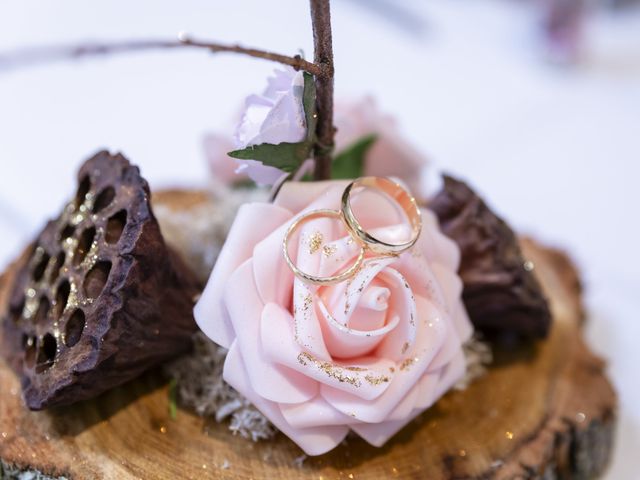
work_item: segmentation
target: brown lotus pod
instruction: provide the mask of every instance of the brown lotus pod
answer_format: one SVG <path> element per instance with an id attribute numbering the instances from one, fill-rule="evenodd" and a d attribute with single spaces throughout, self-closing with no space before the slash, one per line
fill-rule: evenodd
<path id="1" fill-rule="evenodd" d="M 92 397 L 134 378 L 147 369 L 189 349 L 191 335 L 197 328 L 192 315 L 193 302 L 200 289 L 193 275 L 166 245 L 150 206 L 150 190 L 138 169 L 122 156 L 102 151 L 87 161 L 79 170 L 77 194 L 57 219 L 49 222 L 33 243 L 13 283 L 9 305 L 2 322 L 3 352 L 14 369 L 21 376 L 24 398 L 28 407 L 37 410 L 52 406 L 69 404 Z"/>
<path id="2" fill-rule="evenodd" d="M 467 184 L 445 174 L 443 189 L 429 202 L 429 207 L 438 215 L 442 231 L 457 243 L 461 251 L 461 264 L 459 272 L 464 284 L 463 299 L 470 317 L 475 327 L 489 336 L 510 339 L 515 337 L 542 338 L 546 336 L 551 324 L 551 315 L 548 303 L 533 272 L 534 264 L 524 258 L 516 236 L 508 224 L 495 214 Z"/>

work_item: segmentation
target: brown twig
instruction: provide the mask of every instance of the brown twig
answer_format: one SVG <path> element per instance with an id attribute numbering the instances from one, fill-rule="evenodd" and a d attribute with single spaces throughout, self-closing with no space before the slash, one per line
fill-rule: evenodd
<path id="1" fill-rule="evenodd" d="M 177 41 L 165 40 L 133 40 L 114 43 L 94 43 L 85 45 L 52 47 L 31 49 L 4 55 L 0 54 L 0 71 L 23 65 L 43 63 L 57 60 L 72 59 L 91 56 L 152 50 L 186 48 L 196 48 L 208 50 L 213 53 L 226 52 L 236 53 L 256 58 L 264 59 L 291 66 L 297 70 L 303 70 L 317 77 L 324 73 L 320 66 L 302 59 L 299 55 L 289 56 L 257 49 L 243 47 L 239 45 L 230 45 L 212 42 L 199 41 L 181 35 Z"/>
<path id="2" fill-rule="evenodd" d="M 314 151 L 315 165 L 314 180 L 323 180 L 331 178 L 331 164 L 332 160 L 331 153 L 333 148 L 335 129 L 333 125 L 333 104 L 334 72 L 330 9 L 330 0 L 310 0 L 310 4 L 314 39 L 314 64 L 322 69 L 319 75 L 315 75 L 316 89 L 316 105 L 318 118 L 316 131 L 317 141 Z"/>

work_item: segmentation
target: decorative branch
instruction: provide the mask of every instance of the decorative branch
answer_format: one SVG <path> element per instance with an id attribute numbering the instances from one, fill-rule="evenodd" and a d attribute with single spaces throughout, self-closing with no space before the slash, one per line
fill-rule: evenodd
<path id="1" fill-rule="evenodd" d="M 331 153 L 333 149 L 335 129 L 333 125 L 333 106 L 334 72 L 330 10 L 330 0 L 310 0 L 310 4 L 314 41 L 314 64 L 320 67 L 321 72 L 315 76 L 316 88 L 316 109 L 318 117 L 316 132 L 317 141 L 314 151 L 315 165 L 314 180 L 323 180 L 331 178 L 331 164 L 332 160 Z"/>
<path id="2" fill-rule="evenodd" d="M 84 45 L 41 48 L 31 49 L 4 55 L 0 54 L 0 71 L 14 68 L 18 66 L 42 63 L 58 60 L 72 59 L 100 55 L 114 54 L 153 50 L 191 48 L 203 49 L 213 53 L 229 52 L 272 61 L 290 66 L 297 70 L 303 70 L 315 76 L 321 76 L 325 73 L 320 66 L 305 60 L 299 55 L 289 56 L 253 48 L 248 48 L 237 45 L 231 45 L 195 40 L 181 34 L 176 41 L 168 40 L 133 40 L 114 43 L 93 43 Z"/>
<path id="3" fill-rule="evenodd" d="M 316 111 L 317 119 L 315 135 L 316 141 L 313 149 L 315 164 L 314 179 L 319 180 L 329 179 L 331 176 L 335 129 L 333 125 L 333 106 L 334 72 L 330 7 L 330 0 L 310 0 L 310 8 L 312 21 L 314 42 L 314 63 L 304 60 L 300 55 L 290 56 L 253 48 L 196 40 L 180 33 L 177 40 L 131 40 L 113 43 L 93 43 L 84 45 L 35 48 L 7 54 L 0 54 L 0 71 L 26 65 L 43 63 L 59 60 L 74 59 L 93 56 L 154 50 L 194 48 L 207 50 L 212 53 L 229 52 L 272 61 L 290 66 L 297 70 L 302 70 L 314 76 L 316 88 Z"/>

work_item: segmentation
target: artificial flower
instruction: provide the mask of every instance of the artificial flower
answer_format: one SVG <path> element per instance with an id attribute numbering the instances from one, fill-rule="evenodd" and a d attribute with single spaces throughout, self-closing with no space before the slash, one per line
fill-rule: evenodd
<path id="1" fill-rule="evenodd" d="M 195 317 L 202 331 L 220 346 L 229 349 L 224 366 L 224 378 L 309 455 L 323 454 L 337 446 L 351 430 L 373 445 L 380 446 L 445 393 L 463 376 L 466 366 L 462 345 L 473 331 L 461 299 L 462 283 L 457 274 L 460 258 L 458 247 L 441 233 L 434 213 L 424 209 L 422 234 L 413 248 L 397 256 L 367 256 L 361 270 L 348 281 L 329 286 L 310 286 L 295 277 L 282 256 L 282 240 L 290 222 L 303 212 L 315 209 L 339 209 L 341 196 L 347 181 L 322 182 L 286 182 L 274 203 L 248 203 L 241 207 L 205 289 L 195 308 Z M 306 223 L 290 244 L 290 253 L 302 270 L 315 275 L 331 275 L 352 262 L 360 249 L 339 221 L 321 218 Z M 407 226 L 399 222 L 396 209 L 382 196 L 366 191 L 352 198 L 355 211 L 363 212 L 361 220 L 373 234 L 392 242 L 406 235 Z"/>

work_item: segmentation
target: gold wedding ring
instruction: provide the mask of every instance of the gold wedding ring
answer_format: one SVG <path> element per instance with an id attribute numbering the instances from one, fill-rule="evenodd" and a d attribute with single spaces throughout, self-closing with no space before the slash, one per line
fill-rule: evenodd
<path id="1" fill-rule="evenodd" d="M 283 254 L 288 266 L 297 277 L 306 282 L 317 285 L 329 285 L 342 282 L 356 274 L 363 262 L 367 250 L 382 255 L 396 255 L 412 247 L 418 239 L 422 228 L 421 212 L 413 196 L 401 185 L 389 179 L 381 177 L 363 177 L 354 181 L 347 186 L 342 196 L 341 211 L 326 209 L 313 210 L 302 215 L 292 222 L 285 234 L 283 241 Z M 311 219 L 326 217 L 342 220 L 349 234 L 360 246 L 360 251 L 356 260 L 349 268 L 333 276 L 323 277 L 315 276 L 302 271 L 294 264 L 289 255 L 288 247 L 290 238 L 297 229 L 304 223 Z M 411 228 L 412 234 L 408 241 L 400 243 L 389 243 L 375 237 L 366 231 L 359 222 L 353 212 L 351 205 L 351 196 L 353 191 L 361 188 L 369 188 L 376 189 L 384 193 L 397 203 L 406 215 Z"/>
<path id="2" fill-rule="evenodd" d="M 387 178 L 370 176 L 357 179 L 346 187 L 342 197 L 341 213 L 346 226 L 350 234 L 373 252 L 384 255 L 401 253 L 412 247 L 418 239 L 422 228 L 421 212 L 414 197 L 404 188 L 399 184 Z M 350 199 L 353 191 L 361 187 L 379 190 L 386 194 L 399 205 L 406 215 L 412 230 L 412 236 L 405 242 L 395 244 L 386 242 L 376 238 L 367 232 L 358 221 L 353 212 Z"/>
<path id="3" fill-rule="evenodd" d="M 283 254 L 287 264 L 294 274 L 303 281 L 316 285 L 329 285 L 339 283 L 353 276 L 360 268 L 364 259 L 365 253 L 365 248 L 361 244 L 359 254 L 355 262 L 349 268 L 338 274 L 327 277 L 321 277 L 312 275 L 302 271 L 294 264 L 289 255 L 288 246 L 291 235 L 304 223 L 315 218 L 326 217 L 334 218 L 342 220 L 342 215 L 339 211 L 328 209 L 321 209 L 311 211 L 298 217 L 289 227 L 286 232 L 283 241 Z"/>

